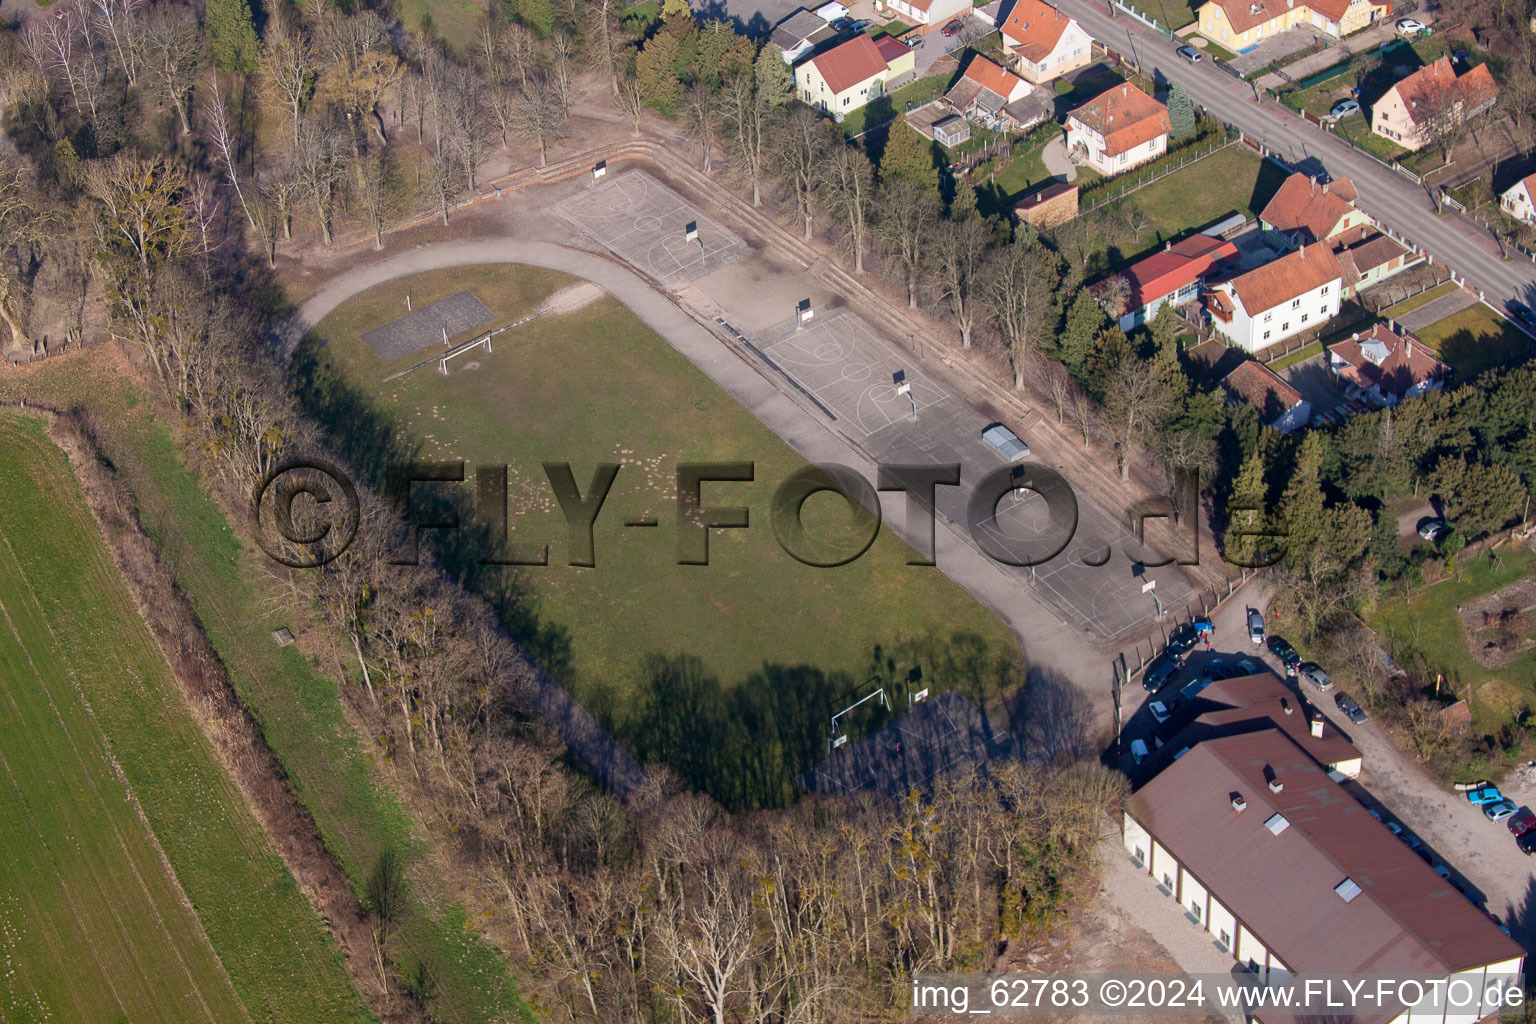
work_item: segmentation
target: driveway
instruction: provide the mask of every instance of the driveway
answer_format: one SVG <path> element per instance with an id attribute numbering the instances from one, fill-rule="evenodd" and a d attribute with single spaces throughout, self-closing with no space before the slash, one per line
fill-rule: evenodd
<path id="1" fill-rule="evenodd" d="M 1458 289 L 1408 312 L 1396 318 L 1396 322 L 1408 331 L 1417 331 L 1470 307 L 1477 304 L 1477 298 L 1464 290 Z"/>
<path id="2" fill-rule="evenodd" d="M 1327 365 L 1327 356 L 1325 351 L 1293 365 L 1280 373 L 1281 377 L 1299 392 L 1311 405 L 1313 418 L 1325 414 L 1344 402 L 1345 396 Z"/>
<path id="3" fill-rule="evenodd" d="M 1281 60 L 1306 48 L 1324 36 L 1311 27 L 1299 26 L 1263 40 L 1247 53 L 1240 53 L 1229 64 L 1236 70 L 1245 75 L 1263 68 L 1276 61 Z"/>
<path id="4" fill-rule="evenodd" d="M 1214 67 L 1209 60 L 1193 66 L 1175 56 L 1173 42 L 1128 17 L 1110 18 L 1103 3 L 1086 0 L 1060 0 L 1059 7 L 1075 18 L 1096 38 L 1114 49 L 1129 45 L 1148 74 L 1155 72 L 1182 85 L 1196 103 L 1218 117 L 1243 129 L 1248 136 L 1292 163 L 1316 157 L 1333 177 L 1350 176 L 1360 190 L 1360 207 L 1467 278 L 1496 305 L 1512 298 L 1531 303 L 1536 294 L 1536 266 L 1526 261 L 1504 262 L 1496 242 L 1484 231 L 1458 217 L 1437 217 L 1428 194 L 1368 155 L 1353 150 L 1348 143 L 1304 121 L 1300 116 L 1273 102 L 1256 105 L 1254 87 Z"/>

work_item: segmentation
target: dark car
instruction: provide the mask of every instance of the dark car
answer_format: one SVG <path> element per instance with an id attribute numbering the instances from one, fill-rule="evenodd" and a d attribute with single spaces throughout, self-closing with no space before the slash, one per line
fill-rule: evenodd
<path id="1" fill-rule="evenodd" d="M 1169 682 L 1183 666 L 1178 656 L 1170 653 L 1165 653 L 1153 661 L 1147 668 L 1143 676 L 1143 686 L 1148 691 L 1156 691 Z"/>
<path id="2" fill-rule="evenodd" d="M 1186 45 L 1178 48 L 1176 52 L 1180 57 L 1193 64 L 1202 61 L 1202 55 L 1199 50 L 1191 46 Z"/>
<path id="3" fill-rule="evenodd" d="M 1181 655 L 1192 649 L 1198 640 L 1198 636 L 1192 624 L 1186 623 L 1175 629 L 1169 637 L 1165 652 L 1177 655 Z"/>
<path id="4" fill-rule="evenodd" d="M 1351 721 L 1357 724 L 1362 724 L 1368 720 L 1367 715 L 1356 701 L 1347 694 L 1340 693 L 1335 696 L 1335 702 L 1340 711 L 1344 713 Z"/>
<path id="5" fill-rule="evenodd" d="M 1536 851 L 1536 830 L 1530 830 L 1520 834 L 1517 838 L 1517 845 L 1522 852 L 1529 856 Z"/>
<path id="6" fill-rule="evenodd" d="M 943 37 L 952 37 L 961 30 L 962 26 L 961 21 L 957 19 L 946 24 L 941 30 Z"/>
<path id="7" fill-rule="evenodd" d="M 1528 808 L 1521 808 L 1516 814 L 1508 819 L 1507 826 L 1512 834 L 1519 836 L 1536 828 L 1536 815 Z"/>
<path id="8" fill-rule="evenodd" d="M 1301 660 L 1299 655 L 1294 648 L 1283 638 L 1277 635 L 1269 635 L 1266 640 L 1266 647 L 1288 668 L 1299 664 Z"/>
<path id="9" fill-rule="evenodd" d="M 1536 312 L 1526 305 L 1520 302 L 1511 300 L 1507 303 L 1507 307 L 1514 316 L 1528 328 L 1536 328 Z"/>

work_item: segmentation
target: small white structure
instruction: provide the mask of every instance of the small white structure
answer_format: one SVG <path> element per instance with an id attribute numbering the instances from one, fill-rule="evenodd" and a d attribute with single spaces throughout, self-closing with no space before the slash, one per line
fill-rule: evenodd
<path id="1" fill-rule="evenodd" d="M 816 9 L 815 14 L 820 18 L 829 23 L 848 16 L 850 9 L 843 4 L 833 0 Z"/>
<path id="2" fill-rule="evenodd" d="M 1231 343 L 1250 353 L 1326 323 L 1339 312 L 1343 271 L 1336 256 L 1323 244 L 1306 245 L 1256 268 L 1211 286 L 1204 299 L 1215 330 Z"/>

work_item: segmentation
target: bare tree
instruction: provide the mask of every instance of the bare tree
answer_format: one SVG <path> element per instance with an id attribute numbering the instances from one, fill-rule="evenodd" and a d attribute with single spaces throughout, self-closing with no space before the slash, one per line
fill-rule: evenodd
<path id="1" fill-rule="evenodd" d="M 294 172 L 301 193 L 311 206 L 321 231 L 324 244 L 329 245 L 333 243 L 333 226 L 338 192 L 342 182 L 345 162 L 341 141 L 330 127 L 307 120 L 302 127 L 300 142 L 295 155 Z"/>
<path id="2" fill-rule="evenodd" d="M 821 179 L 822 166 L 832 142 L 826 124 L 815 110 L 800 104 L 789 108 L 773 129 L 777 142 L 772 152 L 772 164 L 777 177 L 788 191 L 794 218 L 803 221 L 803 238 L 809 242 L 813 232 L 813 205 Z"/>
<path id="3" fill-rule="evenodd" d="M 445 122 L 444 131 L 450 148 L 456 157 L 464 174 L 468 191 L 473 192 L 482 155 L 486 125 L 485 108 L 482 99 L 482 82 L 466 69 L 454 67 L 448 77 L 442 103 L 442 116 Z"/>
<path id="4" fill-rule="evenodd" d="M 617 79 L 615 89 L 615 98 L 617 106 L 631 123 L 633 135 L 639 136 L 646 106 L 644 94 L 637 76 L 621 72 Z"/>
<path id="5" fill-rule="evenodd" d="M 969 217 L 959 220 L 943 220 L 934 235 L 934 262 L 961 335 L 963 347 L 970 348 L 977 311 L 975 300 L 981 280 L 982 261 L 987 247 L 989 232 L 985 222 L 980 217 Z"/>
<path id="6" fill-rule="evenodd" d="M 824 190 L 828 206 L 842 218 L 846 240 L 853 252 L 855 273 L 862 273 L 864 253 L 871 220 L 875 188 L 873 167 L 862 149 L 852 146 L 833 146 L 823 173 Z"/>
<path id="7" fill-rule="evenodd" d="M 546 166 L 549 146 L 568 136 L 569 123 L 568 109 L 557 92 L 536 81 L 531 87 L 526 86 L 520 89 L 512 110 L 514 131 L 523 138 L 536 144 L 539 148 L 540 166 Z"/>
<path id="8" fill-rule="evenodd" d="M 1037 388 L 1048 395 L 1054 408 L 1058 424 L 1063 424 L 1068 407 L 1072 401 L 1075 385 L 1069 372 L 1061 363 L 1047 359 L 1042 359 L 1035 362 L 1034 369 Z"/>
<path id="9" fill-rule="evenodd" d="M 278 17 L 274 16 L 274 25 L 269 33 L 261 64 L 264 79 L 286 107 L 294 146 L 298 146 L 304 99 L 308 96 L 317 67 L 313 51 L 308 41 L 298 30 L 290 28 Z"/>
<path id="10" fill-rule="evenodd" d="M 881 183 L 876 229 L 886 251 L 903 273 L 909 308 L 917 308 L 917 288 L 920 275 L 932 246 L 933 234 L 938 224 L 938 211 L 929 190 L 903 177 L 895 177 Z"/>
<path id="11" fill-rule="evenodd" d="M 993 250 L 986 259 L 980 274 L 980 296 L 989 317 L 1002 334 L 1013 375 L 1015 388 L 1023 388 L 1024 373 L 1040 339 L 1050 328 L 1055 317 L 1054 301 L 1058 275 L 1050 257 L 1034 239 L 1030 237 Z"/>
<path id="12" fill-rule="evenodd" d="M 123 70 L 127 85 L 131 88 L 137 81 L 140 57 L 139 26 L 139 13 L 144 0 L 91 0 L 92 16 L 97 26 L 107 34 L 118 57 L 118 63 Z"/>
<path id="13" fill-rule="evenodd" d="M 449 211 L 458 196 L 456 177 L 445 155 L 437 155 L 430 158 L 422 180 L 423 193 L 439 210 L 442 222 L 446 226 L 449 221 Z"/>
<path id="14" fill-rule="evenodd" d="M 188 7 L 163 5 L 152 10 L 145 20 L 145 62 L 149 73 L 156 83 L 160 94 L 174 109 L 179 119 L 183 136 L 191 134 L 189 113 L 190 97 L 202 60 L 202 33 L 195 16 Z"/>
<path id="15" fill-rule="evenodd" d="M 762 205 L 760 187 L 769 153 L 768 132 L 772 107 L 758 87 L 755 76 L 751 71 L 742 71 L 725 83 L 720 100 L 720 118 L 727 145 L 739 177 L 751 186 L 754 207 Z"/>
<path id="16" fill-rule="evenodd" d="M 41 196 L 34 190 L 24 168 L 0 157 L 0 320 L 9 328 L 13 346 L 24 347 L 31 343 L 26 328 L 26 312 L 32 279 L 31 269 L 35 261 L 35 246 L 47 236 L 47 222 Z"/>
<path id="17" fill-rule="evenodd" d="M 1116 460 L 1122 479 L 1128 479 L 1135 450 L 1142 444 L 1149 433 L 1157 428 L 1171 407 L 1173 399 L 1167 385 L 1152 363 L 1137 358 L 1124 361 L 1117 369 L 1107 389 L 1104 413 L 1105 423 L 1114 441 Z"/>
<path id="18" fill-rule="evenodd" d="M 217 72 L 210 76 L 210 95 L 204 105 L 204 119 L 215 158 L 225 172 L 226 179 L 234 191 L 252 229 L 256 229 L 256 220 L 247 201 L 239 179 L 239 161 L 241 142 L 236 134 L 220 91 Z"/>
<path id="19" fill-rule="evenodd" d="M 689 136 L 700 146 L 704 171 L 708 173 L 712 167 L 712 154 L 716 133 L 719 123 L 719 104 L 714 88 L 701 78 L 690 86 L 684 98 L 684 116 Z"/>

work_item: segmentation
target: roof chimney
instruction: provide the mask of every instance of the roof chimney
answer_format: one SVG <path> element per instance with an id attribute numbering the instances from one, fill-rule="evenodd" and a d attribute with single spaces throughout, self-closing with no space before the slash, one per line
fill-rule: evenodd
<path id="1" fill-rule="evenodd" d="M 1123 83 L 1122 88 L 1122 96 L 1128 97 L 1128 84 Z"/>
<path id="2" fill-rule="evenodd" d="M 1294 709 L 1287 698 L 1282 697 L 1280 701 L 1283 712 L 1287 715 L 1290 715 L 1294 713 Z"/>
<path id="3" fill-rule="evenodd" d="M 1329 182 L 1324 182 L 1322 187 L 1324 195 L 1327 195 L 1329 191 Z"/>
<path id="4" fill-rule="evenodd" d="M 1300 258 L 1304 260 L 1305 256 L 1305 250 L 1306 246 L 1305 243 L 1302 243 L 1297 251 L 1300 253 Z"/>
<path id="5" fill-rule="evenodd" d="M 1405 337 L 1405 353 L 1407 358 L 1411 359 L 1413 352 L 1413 345 L 1411 336 Z"/>
<path id="6" fill-rule="evenodd" d="M 1352 333 L 1352 341 L 1358 342 L 1360 336 L 1358 331 Z"/>
<path id="7" fill-rule="evenodd" d="M 1232 808 L 1237 812 L 1240 813 L 1246 808 L 1247 804 L 1245 797 L 1237 793 L 1233 793 L 1230 800 Z"/>
<path id="8" fill-rule="evenodd" d="M 1320 716 L 1313 718 L 1310 724 L 1311 735 L 1315 738 L 1319 739 L 1323 738 L 1324 732 L 1324 719 Z"/>
<path id="9" fill-rule="evenodd" d="M 1268 785 L 1269 790 L 1273 793 L 1279 793 L 1284 789 L 1284 784 L 1277 778 L 1273 778 L 1269 780 Z"/>

